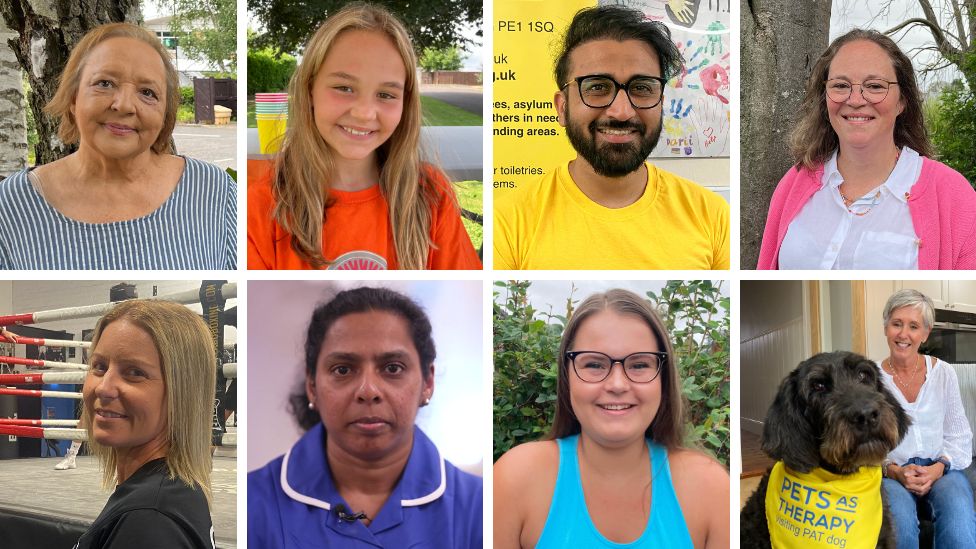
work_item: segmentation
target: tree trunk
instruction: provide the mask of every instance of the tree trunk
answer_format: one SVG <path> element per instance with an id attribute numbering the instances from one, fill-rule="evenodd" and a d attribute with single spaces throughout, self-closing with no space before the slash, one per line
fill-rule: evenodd
<path id="1" fill-rule="evenodd" d="M 740 260 L 742 269 L 755 269 L 770 199 L 777 183 L 793 164 L 788 147 L 788 136 L 795 123 L 810 71 L 828 43 L 831 0 L 810 0 L 802 2 L 791 0 L 740 0 L 741 14 L 741 54 L 740 225 Z"/>
<path id="2" fill-rule="evenodd" d="M 104 23 L 125 21 L 136 23 L 142 18 L 138 0 L 8 0 L 0 3 L 0 12 L 8 27 L 17 35 L 8 42 L 30 83 L 31 91 L 28 95 L 28 105 L 36 122 L 39 141 L 35 148 L 36 165 L 45 164 L 65 156 L 77 147 L 63 144 L 57 137 L 58 121 L 45 114 L 42 109 L 54 96 L 62 69 L 66 63 L 71 50 L 89 30 Z"/>
<path id="3" fill-rule="evenodd" d="M 23 73 L 12 50 L 8 47 L 7 42 L 16 36 L 0 20 L 0 178 L 26 167 L 27 153 L 26 121 L 24 113 Z"/>

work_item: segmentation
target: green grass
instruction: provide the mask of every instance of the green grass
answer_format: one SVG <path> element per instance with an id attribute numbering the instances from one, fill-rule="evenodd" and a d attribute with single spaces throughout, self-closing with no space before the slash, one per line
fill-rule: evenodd
<path id="1" fill-rule="evenodd" d="M 252 99 L 247 101 L 247 128 L 257 128 L 256 122 L 255 109 L 255 101 Z"/>
<path id="2" fill-rule="evenodd" d="M 482 200 L 483 192 L 483 185 L 481 181 L 463 181 L 455 183 L 455 189 L 461 207 L 469 211 L 483 215 L 483 204 Z M 476 223 L 465 218 L 461 218 L 476 250 L 482 247 L 483 241 L 483 226 Z"/>
<path id="3" fill-rule="evenodd" d="M 482 126 L 482 118 L 478 115 L 453 106 L 445 102 L 429 97 L 421 96 L 424 125 L 429 126 Z"/>
<path id="4" fill-rule="evenodd" d="M 482 126 L 482 120 L 480 116 L 461 109 L 439 100 L 427 97 L 421 96 L 424 125 L 429 126 Z M 256 128 L 255 103 L 252 99 L 247 104 L 247 128 Z"/>
<path id="5" fill-rule="evenodd" d="M 184 105 L 180 104 L 177 114 L 177 123 L 186 123 L 191 124 L 195 122 L 195 116 L 194 107 L 191 105 Z"/>

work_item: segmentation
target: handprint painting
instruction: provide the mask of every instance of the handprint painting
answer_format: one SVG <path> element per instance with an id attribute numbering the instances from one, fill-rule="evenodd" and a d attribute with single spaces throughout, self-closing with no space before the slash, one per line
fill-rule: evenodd
<path id="1" fill-rule="evenodd" d="M 556 167 L 512 166 L 505 159 L 510 151 L 496 146 L 495 159 L 503 158 L 501 169 L 543 176 L 522 181 L 517 188 L 495 193 L 494 268 L 510 270 L 533 269 L 729 269 L 729 206 L 721 195 L 648 161 L 656 151 L 678 149 L 678 156 L 692 156 L 684 150 L 727 147 L 728 110 L 728 68 L 706 63 L 706 57 L 728 51 L 721 40 L 681 41 L 674 39 L 671 27 L 648 16 L 646 11 L 603 3 L 576 11 L 561 37 L 547 39 L 559 44 L 552 70 L 554 81 L 550 115 L 559 124 L 576 154 L 552 160 Z M 496 82 L 495 134 L 519 117 L 537 120 L 542 115 L 498 113 L 509 103 L 498 99 L 500 83 Z M 509 59 L 496 40 L 496 77 Z M 662 15 L 673 7 L 689 9 L 694 3 L 659 2 Z M 681 11 L 673 14 L 685 23 L 694 24 L 692 14 Z M 671 93 L 682 87 L 697 93 Z M 505 76 L 518 78 L 514 67 Z M 571 245 L 586 241 L 585 247 Z"/>

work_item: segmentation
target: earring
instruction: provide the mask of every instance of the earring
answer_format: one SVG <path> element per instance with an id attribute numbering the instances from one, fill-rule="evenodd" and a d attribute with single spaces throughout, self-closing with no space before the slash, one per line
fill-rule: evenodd
<path id="1" fill-rule="evenodd" d="M 425 397 L 424 401 L 422 402 L 422 406 L 426 406 L 429 405 L 430 401 L 430 397 Z"/>
<path id="2" fill-rule="evenodd" d="M 310 401 L 308 404 L 308 409 L 310 410 L 314 410 L 315 408 L 314 402 Z"/>

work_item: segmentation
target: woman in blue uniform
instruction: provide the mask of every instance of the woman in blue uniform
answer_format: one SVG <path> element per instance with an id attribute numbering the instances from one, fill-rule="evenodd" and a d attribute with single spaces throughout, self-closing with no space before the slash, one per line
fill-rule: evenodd
<path id="1" fill-rule="evenodd" d="M 419 408 L 429 403 L 433 394 L 435 349 L 428 317 L 416 303 L 396 292 L 381 288 L 359 288 L 342 292 L 314 312 L 308 327 L 305 349 L 305 393 L 292 401 L 300 424 L 307 432 L 287 453 L 248 475 L 248 545 L 265 549 L 329 547 L 356 548 L 482 548 L 482 479 L 461 471 L 443 459 L 429 438 L 413 423 Z"/>
<path id="2" fill-rule="evenodd" d="M 682 447 L 684 423 L 680 387 L 671 340 L 662 322 L 648 301 L 627 290 L 611 290 L 585 299 L 569 320 L 560 343 L 556 412 L 553 426 L 546 440 L 519 445 L 503 455 L 494 465 L 494 548 L 505 548 L 724 548 L 729 548 L 729 475 L 722 465 L 699 452 Z"/>

